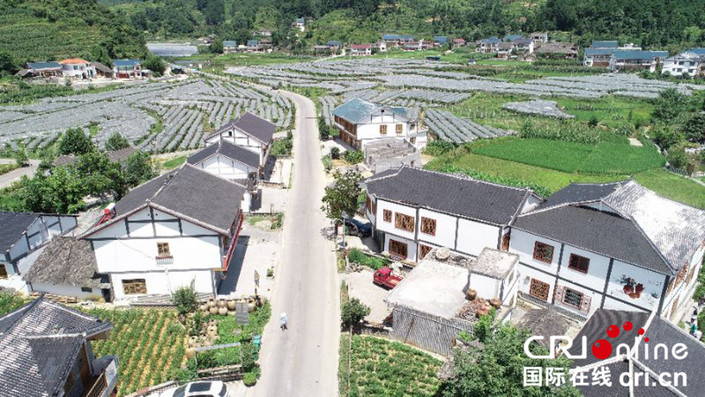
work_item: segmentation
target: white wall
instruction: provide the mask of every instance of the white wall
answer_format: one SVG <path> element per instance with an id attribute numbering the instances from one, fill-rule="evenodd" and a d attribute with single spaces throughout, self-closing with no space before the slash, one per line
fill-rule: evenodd
<path id="1" fill-rule="evenodd" d="M 201 293 L 214 293 L 214 276 L 212 270 L 195 270 L 193 271 L 168 271 L 166 274 L 164 271 L 143 273 L 139 272 L 119 273 L 111 274 L 112 283 L 115 296 L 115 300 L 130 298 L 140 296 L 138 295 L 125 295 L 123 289 L 122 280 L 145 279 L 148 294 L 168 294 L 183 286 L 189 286 L 193 280 L 196 292 Z"/>
<path id="2" fill-rule="evenodd" d="M 380 216 L 376 225 L 378 230 L 391 233 L 408 239 L 415 240 L 415 231 L 409 232 L 395 227 L 395 223 L 396 213 L 401 213 L 409 216 L 414 217 L 415 227 L 418 222 L 416 215 L 416 209 L 414 208 L 401 205 L 381 200 L 377 200 L 377 212 Z M 392 217 L 390 222 L 385 222 L 383 217 L 384 209 L 392 210 Z"/>
<path id="3" fill-rule="evenodd" d="M 497 248 L 498 246 L 500 227 L 481 223 L 461 218 L 458 227 L 458 238 L 456 250 L 468 254 L 476 256 L 486 247 Z"/>
<path id="4" fill-rule="evenodd" d="M 229 142 L 258 154 L 260 158 L 260 165 L 264 165 L 266 161 L 267 153 L 268 148 L 262 145 L 262 143 L 235 129 L 230 129 L 232 130 L 225 131 L 219 135 L 213 136 L 206 140 L 207 145 L 216 144 L 218 143 L 222 135 L 222 139 Z"/>
<path id="5" fill-rule="evenodd" d="M 552 298 L 554 293 L 554 288 L 556 280 L 556 276 L 551 275 L 520 264 L 519 267 L 519 279 L 518 290 L 528 295 L 530 291 L 531 279 L 535 279 L 548 284 L 549 288 L 547 301 L 548 303 L 552 302 Z"/>
<path id="6" fill-rule="evenodd" d="M 101 289 L 95 288 L 90 292 L 83 292 L 80 287 L 48 284 L 44 283 L 32 283 L 31 285 L 32 291 L 41 292 L 63 296 L 75 297 L 79 299 L 97 299 L 102 298 Z"/>
<path id="7" fill-rule="evenodd" d="M 421 208 L 419 211 L 419 216 L 416 221 L 418 229 L 418 237 L 419 241 L 426 242 L 439 246 L 455 249 L 456 223 L 458 218 L 452 216 L 429 210 Z M 421 218 L 423 217 L 437 220 L 436 221 L 436 236 L 428 234 L 422 232 L 421 225 Z"/>
<path id="8" fill-rule="evenodd" d="M 500 295 L 502 280 L 494 279 L 484 275 L 473 273 L 471 271 L 469 284 L 469 288 L 477 290 L 477 297 L 484 299 L 500 299 Z"/>
<path id="9" fill-rule="evenodd" d="M 395 240 L 407 244 L 407 259 L 412 261 L 416 261 L 417 257 L 417 246 L 413 239 L 408 239 L 396 236 L 393 236 L 386 233 L 383 249 L 384 252 L 389 252 L 389 240 Z"/>
<path id="10" fill-rule="evenodd" d="M 554 304 L 559 306 L 565 309 L 584 316 L 588 316 L 595 312 L 596 310 L 600 308 L 602 298 L 602 294 L 591 291 L 579 285 L 561 280 L 558 281 L 558 286 L 566 287 L 578 292 L 582 293 L 583 295 L 591 298 L 589 309 L 587 312 L 577 309 L 573 306 L 562 303 L 562 298 L 560 299 L 556 296 Z M 553 293 L 555 294 L 555 290 Z"/>
<path id="11" fill-rule="evenodd" d="M 537 237 L 529 233 L 516 229 L 512 229 L 509 250 L 509 252 L 519 255 L 521 262 L 532 266 L 553 274 L 557 274 L 558 262 L 560 254 L 561 243 L 548 239 Z M 536 240 L 537 241 L 553 246 L 553 256 L 551 264 L 533 259 L 533 254 Z"/>
<path id="12" fill-rule="evenodd" d="M 372 207 L 378 211 L 380 210 L 375 207 L 375 205 L 377 202 L 376 198 L 373 195 L 369 194 L 368 195 L 371 203 L 371 207 L 369 211 L 366 207 L 366 214 L 371 223 L 376 227 L 376 222 L 377 218 L 376 217 L 377 215 L 371 211 Z"/>
<path id="13" fill-rule="evenodd" d="M 626 301 L 645 308 L 649 310 L 657 310 L 663 290 L 666 276 L 643 268 L 638 267 L 615 260 L 608 284 L 607 295 Z M 629 277 L 637 284 L 641 284 L 644 288 L 639 297 L 630 297 L 625 291 L 625 287 L 628 283 Z"/>
<path id="14" fill-rule="evenodd" d="M 251 172 L 256 172 L 256 169 L 251 169 L 243 163 L 237 162 L 224 156 L 216 155 L 194 165 L 212 174 L 220 176 L 224 178 L 233 180 L 236 179 L 247 179 Z"/>
<path id="15" fill-rule="evenodd" d="M 566 244 L 564 249 L 559 276 L 561 277 L 599 291 L 603 291 L 608 272 L 610 259 Z M 570 256 L 572 253 L 590 259 L 587 273 L 583 273 L 569 268 Z M 559 251 L 554 253 L 554 257 L 559 254 Z M 560 250 L 560 246 L 556 248 Z"/>

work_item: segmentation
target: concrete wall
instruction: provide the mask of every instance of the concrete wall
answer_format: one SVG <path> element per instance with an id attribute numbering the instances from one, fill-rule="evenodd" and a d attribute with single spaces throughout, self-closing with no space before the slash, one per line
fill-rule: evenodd
<path id="1" fill-rule="evenodd" d="M 487 247 L 494 248 L 498 248 L 500 227 L 460 218 L 458 225 L 458 234 L 456 250 L 460 252 L 475 256 L 479 255 L 482 250 Z"/>
<path id="2" fill-rule="evenodd" d="M 31 290 L 37 292 L 41 292 L 63 296 L 75 297 L 79 299 L 97 299 L 102 298 L 102 293 L 100 289 L 96 288 L 93 289 L 89 292 L 82 291 L 81 287 L 70 286 L 41 283 L 31 283 Z"/>
<path id="3" fill-rule="evenodd" d="M 257 172 L 257 170 L 249 167 L 244 164 L 220 155 L 216 155 L 194 165 L 212 174 L 220 176 L 224 178 L 233 180 L 242 179 L 247 179 L 250 173 Z"/>
<path id="4" fill-rule="evenodd" d="M 168 294 L 183 286 L 189 286 L 193 281 L 196 292 L 201 293 L 215 293 L 215 274 L 210 270 L 190 270 L 182 271 L 165 269 L 160 272 L 137 272 L 115 273 L 111 274 L 111 278 L 116 300 L 120 300 L 135 297 L 140 295 L 126 295 L 124 292 L 122 281 L 127 280 L 144 279 L 146 283 L 147 294 Z"/>
<path id="5" fill-rule="evenodd" d="M 417 245 L 413 239 L 409 239 L 398 236 L 387 234 L 385 234 L 385 237 L 383 249 L 384 252 L 389 252 L 390 240 L 394 240 L 403 243 L 407 244 L 407 259 L 413 261 L 417 261 Z"/>

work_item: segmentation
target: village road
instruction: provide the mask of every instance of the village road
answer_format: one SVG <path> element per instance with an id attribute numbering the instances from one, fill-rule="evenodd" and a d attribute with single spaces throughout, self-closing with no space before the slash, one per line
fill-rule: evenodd
<path id="1" fill-rule="evenodd" d="M 22 176 L 27 176 L 31 178 L 36 171 L 40 162 L 39 160 L 29 160 L 30 164 L 28 167 L 22 167 L 1 175 L 0 176 L 0 188 L 4 188 L 9 186 L 15 182 L 20 181 Z M 13 163 L 16 161 L 13 159 L 0 159 L 0 164 L 6 164 Z"/>
<path id="2" fill-rule="evenodd" d="M 276 397 L 303 396 L 322 396 L 329 397 L 337 395 L 337 378 L 339 335 L 339 287 L 335 264 L 334 245 L 324 237 L 322 231 L 329 223 L 320 209 L 326 181 L 321 156 L 319 134 L 316 122 L 315 106 L 311 100 L 300 95 L 281 91 L 281 94 L 293 100 L 297 108 L 294 138 L 294 179 L 286 207 L 281 262 L 277 265 L 272 302 L 272 318 L 264 332 L 260 361 L 262 376 L 257 385 L 246 392 L 248 396 Z M 280 330 L 280 315 L 284 311 L 288 317 L 288 331 Z"/>

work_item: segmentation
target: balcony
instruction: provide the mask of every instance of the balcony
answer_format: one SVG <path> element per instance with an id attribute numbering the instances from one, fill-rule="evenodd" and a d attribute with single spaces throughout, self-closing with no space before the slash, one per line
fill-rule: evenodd
<path id="1" fill-rule="evenodd" d="M 155 259 L 157 265 L 169 265 L 174 263 L 174 261 L 173 256 L 156 256 Z"/>
<path id="2" fill-rule="evenodd" d="M 106 356 L 93 361 L 94 376 L 90 379 L 88 383 L 84 385 L 87 392 L 84 392 L 83 397 L 109 397 L 117 385 L 118 380 L 117 376 L 118 358 L 114 356 Z"/>

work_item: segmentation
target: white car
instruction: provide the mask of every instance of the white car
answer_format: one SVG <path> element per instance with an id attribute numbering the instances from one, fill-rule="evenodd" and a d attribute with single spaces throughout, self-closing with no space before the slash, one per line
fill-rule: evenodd
<path id="1" fill-rule="evenodd" d="M 197 382 L 191 382 L 172 391 L 168 392 L 163 395 L 165 397 L 229 397 L 227 386 L 223 381 L 199 381 Z"/>

